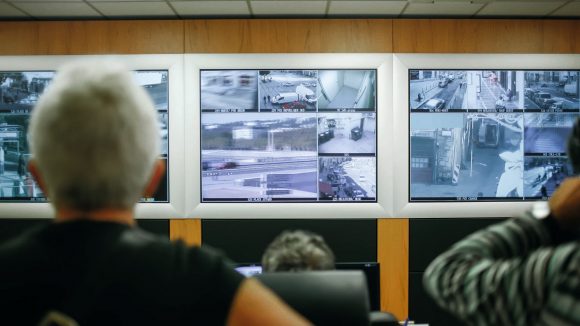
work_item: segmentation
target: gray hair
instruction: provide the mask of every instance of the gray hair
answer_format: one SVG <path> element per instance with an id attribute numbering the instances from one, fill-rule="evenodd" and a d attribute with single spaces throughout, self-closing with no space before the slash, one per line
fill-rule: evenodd
<path id="1" fill-rule="evenodd" d="M 321 236 L 307 231 L 298 230 L 296 231 L 285 231 L 275 238 L 273 242 L 267 248 L 262 258 L 262 264 L 264 272 L 291 271 L 314 270 L 330 270 L 335 268 L 334 255 L 332 251 Z"/>
<path id="2" fill-rule="evenodd" d="M 118 62 L 80 61 L 63 66 L 38 102 L 31 117 L 29 136 L 31 151 L 45 184 L 50 199 L 57 208 L 64 207 L 87 211 L 102 208 L 131 209 L 139 199 L 147 183 L 160 148 L 159 129 L 153 103 L 145 91 L 137 85 L 131 73 Z"/>

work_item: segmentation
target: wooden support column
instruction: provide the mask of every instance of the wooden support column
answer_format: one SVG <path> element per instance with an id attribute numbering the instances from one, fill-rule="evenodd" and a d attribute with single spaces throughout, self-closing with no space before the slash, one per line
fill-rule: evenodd
<path id="1" fill-rule="evenodd" d="M 201 219 L 198 218 L 194 219 L 170 219 L 170 240 L 174 241 L 179 240 L 183 241 L 189 245 L 195 245 L 199 246 L 202 244 Z"/>
<path id="2" fill-rule="evenodd" d="M 381 300 L 381 310 L 389 312 L 395 315 L 400 321 L 408 318 L 409 278 L 409 219 L 405 218 L 383 218 L 377 220 L 377 259 L 380 264 Z"/>

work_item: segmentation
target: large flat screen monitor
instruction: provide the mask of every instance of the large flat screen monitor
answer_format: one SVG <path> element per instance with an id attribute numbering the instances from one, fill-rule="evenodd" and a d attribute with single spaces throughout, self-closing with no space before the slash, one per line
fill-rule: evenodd
<path id="1" fill-rule="evenodd" d="M 245 69 L 241 70 L 221 69 L 200 69 L 201 202 L 301 202 L 305 203 L 328 202 L 377 202 L 377 132 L 377 69 Z"/>
<path id="2" fill-rule="evenodd" d="M 30 116 L 39 97 L 50 84 L 55 74 L 55 71 L 0 71 L 0 202 L 46 202 L 46 197 L 28 172 L 27 163 L 31 156 L 27 140 L 28 127 Z M 168 70 L 140 70 L 134 72 L 135 80 L 146 90 L 153 100 L 158 114 L 162 140 L 161 159 L 165 161 L 167 166 L 169 157 L 168 144 L 169 107 L 168 86 Z M 142 202 L 169 202 L 168 179 L 166 175 L 155 194 L 151 197 L 141 199 Z"/>
<path id="3" fill-rule="evenodd" d="M 578 70 L 560 70 L 442 69 L 408 69 L 409 145 L 409 202 L 458 201 L 518 201 L 547 199 L 565 178 L 573 173 L 566 154 L 566 142 L 574 122 L 578 118 L 580 104 Z"/>

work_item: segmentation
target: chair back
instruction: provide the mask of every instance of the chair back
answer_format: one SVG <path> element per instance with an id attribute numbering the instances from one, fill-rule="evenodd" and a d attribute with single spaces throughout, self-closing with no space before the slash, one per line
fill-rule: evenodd
<path id="1" fill-rule="evenodd" d="M 362 271 L 334 271 L 281 272 L 259 274 L 255 277 L 271 289 L 292 307 L 316 325 L 341 325 L 364 326 L 369 325 L 370 304 L 365 276 Z"/>

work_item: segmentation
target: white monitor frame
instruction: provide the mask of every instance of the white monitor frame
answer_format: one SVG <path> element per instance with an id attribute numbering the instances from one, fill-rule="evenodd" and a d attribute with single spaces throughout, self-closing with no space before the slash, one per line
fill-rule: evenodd
<path id="1" fill-rule="evenodd" d="M 392 121 L 392 54 L 192 54 L 185 56 L 185 127 L 186 195 L 186 217 L 216 218 L 375 218 L 391 215 L 392 191 L 391 185 L 392 171 L 391 149 L 392 131 L 389 121 Z M 377 195 L 377 203 L 345 203 L 341 202 L 321 203 L 201 203 L 200 164 L 200 141 L 199 137 L 200 117 L 200 69 L 278 69 L 377 69 Z"/>
<path id="2" fill-rule="evenodd" d="M 398 81 L 394 83 L 393 96 L 393 122 L 394 134 L 399 136 L 392 152 L 397 153 L 393 168 L 398 172 L 394 174 L 394 212 L 395 216 L 415 218 L 440 217 L 503 217 L 516 215 L 531 206 L 532 202 L 442 202 L 438 203 L 428 202 L 409 202 L 409 90 L 408 69 L 503 69 L 510 70 L 527 69 L 548 70 L 553 69 L 576 70 L 580 69 L 580 55 L 509 54 L 395 54 L 393 61 L 393 80 Z"/>
<path id="3" fill-rule="evenodd" d="M 91 59 L 96 60 L 114 60 L 124 63 L 130 70 L 168 70 L 169 74 L 169 165 L 167 169 L 169 173 L 169 203 L 140 203 L 136 205 L 136 218 L 162 219 L 183 216 L 184 212 L 184 198 L 183 191 L 184 187 L 183 138 L 183 55 L 74 55 L 44 56 L 0 56 L 0 71 L 36 71 L 56 70 L 65 63 L 75 60 Z M 0 204 L 0 218 L 53 218 L 54 212 L 50 203 L 12 202 Z"/>

